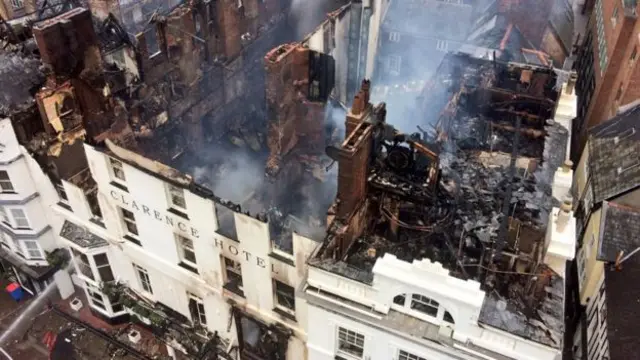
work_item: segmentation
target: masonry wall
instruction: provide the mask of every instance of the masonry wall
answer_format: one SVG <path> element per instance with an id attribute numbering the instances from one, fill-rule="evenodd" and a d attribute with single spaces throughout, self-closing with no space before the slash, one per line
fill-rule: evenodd
<path id="1" fill-rule="evenodd" d="M 363 359 L 380 360 L 399 359 L 399 351 L 402 350 L 425 359 L 438 360 L 462 359 L 456 356 L 442 352 L 444 347 L 434 343 L 433 347 L 427 346 L 418 339 L 408 339 L 397 336 L 387 331 L 341 315 L 318 306 L 309 305 L 309 332 L 307 346 L 310 360 L 331 360 L 336 359 L 336 355 L 341 353 L 338 350 L 338 334 L 339 328 L 356 332 L 364 336 L 364 352 Z"/>
<path id="2" fill-rule="evenodd" d="M 595 77 L 595 89 L 591 99 L 587 113 L 581 121 L 582 127 L 578 129 L 577 145 L 572 149 L 575 154 L 574 160 L 586 144 L 588 128 L 596 125 L 615 115 L 619 107 L 640 97 L 640 89 L 638 85 L 640 73 L 637 69 L 638 34 L 640 33 L 640 23 L 624 9 L 623 4 L 613 1 L 595 0 L 595 7 L 588 24 L 587 33 L 592 33 Z M 598 17 L 600 13 L 601 8 L 604 39 L 606 40 L 607 67 L 601 70 L 601 55 L 599 50 Z"/>

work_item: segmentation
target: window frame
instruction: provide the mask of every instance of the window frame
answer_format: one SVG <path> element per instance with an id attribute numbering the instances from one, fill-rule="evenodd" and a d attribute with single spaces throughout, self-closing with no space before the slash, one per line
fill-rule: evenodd
<path id="1" fill-rule="evenodd" d="M 69 202 L 69 198 L 63 183 L 61 181 L 54 184 L 57 193 L 59 198 L 60 203 L 67 204 L 68 206 Z"/>
<path id="2" fill-rule="evenodd" d="M 7 225 L 11 227 L 13 227 L 12 222 L 6 207 L 4 206 L 0 206 L 0 220 Z"/>
<path id="3" fill-rule="evenodd" d="M 133 263 L 133 267 L 136 274 L 136 277 L 138 281 L 138 284 L 144 293 L 151 295 L 153 295 L 153 288 L 148 271 L 144 268 L 137 264 Z"/>
<path id="4" fill-rule="evenodd" d="M 412 293 L 410 299 L 409 308 L 413 311 L 415 311 L 425 315 L 437 318 L 440 308 L 439 302 L 433 299 L 421 294 Z M 430 312 L 419 309 L 415 307 L 414 303 L 427 308 L 428 309 L 435 309 L 435 314 L 431 314 Z"/>
<path id="5" fill-rule="evenodd" d="M 108 254 L 105 252 L 106 253 L 93 254 L 92 256 L 96 271 L 97 274 L 100 279 L 100 281 L 105 282 L 110 282 L 115 281 L 115 277 L 109 260 Z M 101 271 L 101 270 L 106 269 L 110 275 L 111 280 L 105 280 Z M 100 266 L 97 257 L 101 257 L 99 256 L 103 256 L 107 263 L 100 264 Z"/>
<path id="6" fill-rule="evenodd" d="M 363 334 L 353 330 L 347 328 L 342 326 L 338 326 L 336 335 L 336 352 L 337 354 L 357 359 L 364 359 L 364 351 L 366 336 Z M 342 341 L 355 348 L 359 348 L 359 351 L 354 352 L 350 349 L 342 349 Z M 351 337 L 355 340 L 351 343 L 349 337 Z M 358 340 L 361 340 L 361 345 L 358 345 Z M 343 332 L 345 336 L 342 336 Z M 340 338 L 344 337 L 344 340 Z"/>
<path id="7" fill-rule="evenodd" d="M 202 326 L 207 326 L 207 322 L 206 311 L 204 305 L 203 299 L 191 293 L 187 292 L 189 312 L 191 316 L 192 323 Z M 192 300 L 195 305 L 195 310 L 198 313 L 196 314 L 192 311 L 191 304 Z M 197 315 L 197 316 L 197 319 L 194 319 L 194 315 Z"/>
<path id="8" fill-rule="evenodd" d="M 12 248 L 12 246 L 7 239 L 9 238 L 8 235 L 3 232 L 0 231 L 0 247 L 4 246 L 7 249 L 11 250 Z"/>
<path id="9" fill-rule="evenodd" d="M 120 211 L 122 225 L 126 236 L 139 237 L 139 230 L 137 226 L 137 222 L 135 216 L 135 214 L 131 211 L 121 207 L 119 207 Z M 128 225 L 134 226 L 135 232 L 132 232 Z M 129 218 L 125 215 L 128 213 L 131 214 L 131 218 Z"/>
<path id="10" fill-rule="evenodd" d="M 11 216 L 12 223 L 13 225 L 12 227 L 16 229 L 25 230 L 31 230 L 31 224 L 28 216 L 25 210 L 21 208 L 9 208 L 9 213 Z M 19 218 L 25 222 L 27 226 L 19 226 L 17 218 Z M 15 212 L 21 212 L 23 216 L 16 216 Z"/>
<path id="11" fill-rule="evenodd" d="M 7 170 L 0 170 L 0 193 L 12 194 L 16 194 L 15 187 L 14 187 L 10 177 Z M 8 184 L 9 189 L 5 189 L 5 185 L 6 185 Z M 3 174 L 6 174 L 6 180 L 4 177 L 3 179 Z"/>
<path id="12" fill-rule="evenodd" d="M 227 286 L 234 280 L 239 280 L 236 284 L 238 291 L 242 292 L 242 296 L 244 296 L 244 292 L 242 270 L 242 265 L 240 261 L 236 261 L 232 259 L 222 255 L 222 265 L 224 268 L 224 285 Z M 234 274 L 230 277 L 229 274 Z"/>
<path id="13" fill-rule="evenodd" d="M 166 184 L 168 200 L 170 205 L 169 207 L 177 210 L 181 212 L 186 212 L 187 208 L 185 192 L 184 189 L 171 184 Z M 178 204 L 174 201 L 174 197 L 181 198 L 182 205 Z"/>
<path id="14" fill-rule="evenodd" d="M 13 242 L 14 252 L 24 258 L 26 258 L 24 254 L 24 249 L 23 251 L 22 246 L 19 240 L 15 238 L 11 238 L 12 242 Z"/>
<path id="15" fill-rule="evenodd" d="M 109 163 L 110 174 L 113 181 L 124 184 L 127 180 L 126 179 L 126 174 L 124 170 L 124 163 L 121 161 L 112 157 L 108 157 Z"/>
<path id="16" fill-rule="evenodd" d="M 22 244 L 25 251 L 28 256 L 27 257 L 28 259 L 33 260 L 45 260 L 45 258 L 43 254 L 43 252 L 37 240 L 27 239 L 26 240 L 22 240 Z M 31 244 L 35 246 L 35 248 L 29 248 L 28 244 Z M 37 256 L 33 256 L 32 252 L 37 252 Z"/>
<path id="17" fill-rule="evenodd" d="M 436 39 L 436 50 L 443 52 L 449 51 L 448 50 L 448 40 Z"/>
<path id="18" fill-rule="evenodd" d="M 97 307 L 102 310 L 106 312 L 108 312 L 107 308 L 107 304 L 105 300 L 105 296 L 99 292 L 88 287 L 86 288 L 88 295 L 89 300 L 91 304 L 91 305 L 96 306 L 96 303 L 98 303 Z M 96 298 L 97 295 L 100 299 L 98 301 Z"/>
<path id="19" fill-rule="evenodd" d="M 19 10 L 24 8 L 24 2 L 21 0 L 11 0 L 11 5 L 13 10 Z"/>
<path id="20" fill-rule="evenodd" d="M 178 255 L 180 262 L 181 262 L 197 269 L 197 257 L 195 249 L 195 244 L 193 240 L 180 234 L 174 233 L 174 237 L 175 237 L 178 248 Z M 184 252 L 188 252 L 192 253 L 193 261 L 187 258 Z M 185 246 L 185 242 L 190 244 L 190 246 Z"/>
<path id="21" fill-rule="evenodd" d="M 296 307 L 295 294 L 295 287 L 283 282 L 273 278 L 273 288 L 274 294 L 275 304 L 277 308 L 291 314 L 295 314 Z M 280 301 L 280 295 L 286 298 L 290 295 L 288 294 L 284 293 L 290 289 L 285 289 L 290 287 L 291 292 L 290 297 L 291 295 L 291 307 L 288 306 Z M 284 289 L 278 289 L 279 285 L 287 288 Z"/>
<path id="22" fill-rule="evenodd" d="M 389 55 L 388 60 L 388 68 L 389 72 L 396 75 L 400 74 L 402 65 L 402 57 L 398 55 Z"/>
<path id="23" fill-rule="evenodd" d="M 89 257 L 85 254 L 72 247 L 71 246 L 72 257 L 77 269 L 79 274 L 88 279 L 95 282 L 96 277 L 90 262 Z M 88 270 L 89 274 L 86 273 L 82 270 Z"/>
<path id="24" fill-rule="evenodd" d="M 398 349 L 397 360 L 427 360 L 427 359 L 407 351 L 406 350 Z"/>

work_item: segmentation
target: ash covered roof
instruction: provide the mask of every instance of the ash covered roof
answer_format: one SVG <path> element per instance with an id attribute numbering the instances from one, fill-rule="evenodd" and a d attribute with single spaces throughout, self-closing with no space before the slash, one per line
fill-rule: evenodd
<path id="1" fill-rule="evenodd" d="M 637 105 L 594 127 L 589 130 L 589 173 L 591 177 L 594 205 L 640 186 L 640 159 L 638 155 L 640 151 L 640 105 Z"/>
<path id="2" fill-rule="evenodd" d="M 44 75 L 41 70 L 41 63 L 38 58 L 15 52 L 8 52 L 0 50 L 0 116 L 7 116 L 16 111 L 22 110 L 33 105 L 35 101 L 33 96 L 31 90 L 39 86 L 44 80 Z"/>
<path id="3" fill-rule="evenodd" d="M 600 227 L 601 231 L 599 244 L 598 259 L 603 261 L 614 262 L 621 251 L 626 255 L 640 247 L 640 209 L 605 201 L 602 207 L 602 214 Z"/>
<path id="4" fill-rule="evenodd" d="M 554 205 L 551 190 L 554 174 L 566 159 L 568 129 L 552 120 L 559 94 L 556 74 L 551 69 L 475 58 L 461 54 L 449 54 L 425 91 L 425 96 L 429 98 L 418 111 L 435 123 L 436 135 L 425 133 L 421 143 L 434 150 L 438 172 L 436 184 L 430 183 L 414 171 L 420 167 L 398 169 L 397 151 L 408 152 L 396 143 L 386 142 L 382 152 L 372 152 L 367 180 L 366 200 L 351 218 L 340 217 L 340 204 L 346 203 L 339 191 L 336 215 L 324 244 L 310 264 L 368 284 L 374 279 L 371 271 L 376 259 L 388 252 L 407 262 L 426 258 L 442 263 L 455 277 L 478 280 L 487 294 L 480 322 L 559 349 L 563 330 L 564 279 L 542 264 L 549 213 Z M 362 225 L 358 224 L 362 215 L 371 220 Z M 357 235 L 353 241 L 344 243 L 354 231 Z M 505 308 L 499 317 L 494 314 L 503 304 Z M 420 156 L 413 154 L 416 164 L 423 160 Z"/>

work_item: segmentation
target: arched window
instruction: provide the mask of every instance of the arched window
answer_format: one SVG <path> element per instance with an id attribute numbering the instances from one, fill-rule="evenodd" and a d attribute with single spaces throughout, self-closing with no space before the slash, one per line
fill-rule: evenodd
<path id="1" fill-rule="evenodd" d="M 443 320 L 448 323 L 453 324 L 455 324 L 455 322 L 453 318 L 449 312 L 447 311 L 445 311 Z"/>
<path id="2" fill-rule="evenodd" d="M 417 311 L 421 312 L 430 316 L 437 317 L 438 312 L 439 304 L 438 302 L 425 296 L 417 294 L 412 294 L 410 308 Z"/>
<path id="3" fill-rule="evenodd" d="M 396 296 L 395 296 L 393 300 L 393 303 L 397 305 L 403 306 L 405 305 L 406 295 L 407 294 L 401 294 Z"/>

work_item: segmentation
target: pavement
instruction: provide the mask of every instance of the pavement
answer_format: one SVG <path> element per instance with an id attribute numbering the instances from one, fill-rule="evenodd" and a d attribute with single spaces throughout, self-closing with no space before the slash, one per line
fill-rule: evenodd
<path id="1" fill-rule="evenodd" d="M 39 308 L 25 311 L 34 300 L 31 296 L 17 303 L 4 289 L 8 283 L 4 280 L 0 280 L 0 335 L 23 313 L 30 318 L 19 325 L 2 347 L 15 360 L 50 360 L 50 350 L 55 348 L 56 340 L 66 342 L 64 353 L 51 356 L 51 360 L 131 360 L 136 358 L 108 338 L 116 339 L 153 359 L 169 359 L 165 343 L 146 329 L 131 323 L 113 326 L 93 315 L 89 308 L 89 304 L 82 289 L 78 288 L 72 297 L 62 301 L 55 290 L 50 299 L 57 309 L 71 316 L 72 320 L 58 313 L 47 306 L 47 301 L 43 301 Z M 127 334 L 132 328 L 141 332 L 141 340 L 135 344 L 129 341 Z M 83 306 L 78 312 L 71 309 L 69 303 L 75 296 L 82 301 Z M 98 334 L 91 329 L 97 329 L 108 336 Z M 0 360 L 5 360 L 4 356 L 0 354 Z"/>

